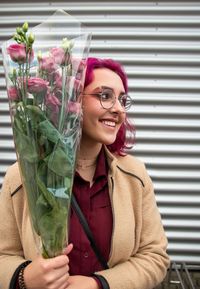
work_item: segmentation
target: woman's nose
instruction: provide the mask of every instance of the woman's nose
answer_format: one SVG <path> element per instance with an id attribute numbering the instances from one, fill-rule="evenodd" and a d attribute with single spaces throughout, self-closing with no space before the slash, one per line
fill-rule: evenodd
<path id="1" fill-rule="evenodd" d="M 119 113 L 125 112 L 125 109 L 122 105 L 117 97 L 116 96 L 115 101 L 111 109 L 113 112 L 121 112 Z"/>

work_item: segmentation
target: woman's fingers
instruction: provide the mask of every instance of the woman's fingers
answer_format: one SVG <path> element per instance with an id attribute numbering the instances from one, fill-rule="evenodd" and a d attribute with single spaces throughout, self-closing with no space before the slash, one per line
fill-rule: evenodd
<path id="1" fill-rule="evenodd" d="M 50 268 L 55 269 L 57 269 L 66 265 L 68 265 L 69 261 L 69 258 L 65 255 L 64 254 L 53 258 L 47 259 L 45 259 L 46 263 L 45 261 L 44 266 L 49 268 L 50 270 Z"/>
<path id="2" fill-rule="evenodd" d="M 33 289 L 40 288 L 45 289 L 52 288 L 59 289 L 63 287 L 65 288 L 68 284 L 68 279 L 69 275 L 68 270 L 69 272 L 69 259 L 67 255 L 61 255 L 54 258 L 46 259 L 39 257 L 37 258 L 25 268 L 24 273 L 24 277 L 25 283 L 27 286 L 27 288 Z"/>
<path id="3" fill-rule="evenodd" d="M 67 255 L 71 252 L 73 248 L 73 244 L 71 243 L 63 250 L 63 254 Z"/>

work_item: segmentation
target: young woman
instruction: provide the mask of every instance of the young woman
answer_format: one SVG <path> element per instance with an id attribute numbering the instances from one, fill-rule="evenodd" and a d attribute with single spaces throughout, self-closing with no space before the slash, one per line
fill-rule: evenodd
<path id="1" fill-rule="evenodd" d="M 73 192 L 86 218 L 94 237 L 97 246 L 108 264 L 108 269 L 103 268 L 90 245 L 76 214 L 72 209 L 70 220 L 70 243 L 61 256 L 49 259 L 45 259 L 37 255 L 35 247 L 25 199 L 17 164 L 13 165 L 7 172 L 0 198 L 1 221 L 0 226 L 0 284 L 2 289 L 19 288 L 18 282 L 22 288 L 33 289 L 100 289 L 104 288 L 117 289 L 151 289 L 161 282 L 165 276 L 169 261 L 166 251 L 167 242 L 156 203 L 152 183 L 143 164 L 136 158 L 125 153 L 129 145 L 126 138 L 127 132 L 134 134 L 134 130 L 127 120 L 126 109 L 132 104 L 127 93 L 127 78 L 120 64 L 112 60 L 89 58 L 83 95 L 83 129 L 74 182 Z"/>

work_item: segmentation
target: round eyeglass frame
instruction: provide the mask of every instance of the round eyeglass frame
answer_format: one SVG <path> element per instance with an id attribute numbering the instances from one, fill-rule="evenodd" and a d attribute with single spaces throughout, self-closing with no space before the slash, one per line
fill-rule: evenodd
<path id="1" fill-rule="evenodd" d="M 123 95 L 122 94 L 120 98 L 117 98 L 114 93 L 113 91 L 112 93 L 114 97 L 113 98 L 112 104 L 109 106 L 105 106 L 105 102 L 102 100 L 102 96 L 105 92 L 106 89 L 105 89 L 100 92 L 94 93 L 86 93 L 81 95 L 85 95 L 98 96 L 99 98 L 100 103 L 103 109 L 107 109 L 108 110 L 112 108 L 115 104 L 117 100 L 119 101 L 122 108 L 127 111 L 131 107 L 132 103 L 132 99 L 131 99 L 130 95 L 129 95 L 125 93 Z M 122 98 L 125 94 L 126 98 L 125 107 L 120 100 L 121 97 L 122 100 Z"/>

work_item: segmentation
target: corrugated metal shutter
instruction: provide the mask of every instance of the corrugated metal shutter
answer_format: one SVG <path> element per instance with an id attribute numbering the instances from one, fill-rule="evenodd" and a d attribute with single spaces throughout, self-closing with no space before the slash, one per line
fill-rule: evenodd
<path id="1" fill-rule="evenodd" d="M 103 57 L 111 57 L 123 63 L 128 73 L 130 92 L 134 100 L 134 105 L 130 114 L 136 126 L 137 134 L 137 141 L 132 153 L 138 156 L 147 164 L 147 168 L 154 182 L 157 200 L 169 241 L 169 252 L 173 261 L 200 262 L 200 1 L 191 1 L 99 1 L 43 2 L 32 1 L 20 2 L 16 0 L 14 3 L 0 3 L 0 41 L 8 39 L 16 27 L 27 19 L 32 27 L 40 22 L 44 16 L 50 15 L 58 7 L 64 9 L 90 27 L 93 33 L 91 55 Z M 3 70 L 2 63 L 2 56 L 0 56 L 0 182 L 1 184 L 6 169 L 15 159 Z"/>

